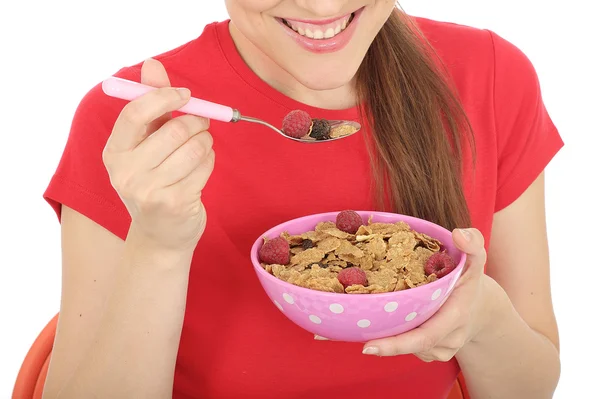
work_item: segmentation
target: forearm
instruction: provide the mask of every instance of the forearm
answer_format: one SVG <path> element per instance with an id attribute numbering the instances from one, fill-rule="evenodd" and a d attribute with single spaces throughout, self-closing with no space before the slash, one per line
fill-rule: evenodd
<path id="1" fill-rule="evenodd" d="M 87 397 L 114 398 L 166 398 L 172 396 L 173 375 L 185 310 L 189 270 L 192 252 L 179 253 L 160 249 L 130 232 L 125 244 L 125 252 L 97 334 L 83 360 L 59 394 L 59 398 L 83 398 Z"/>
<path id="2" fill-rule="evenodd" d="M 543 399 L 552 397 L 560 376 L 560 363 L 558 350 L 548 338 L 530 328 L 519 315 L 502 289 L 498 285 L 495 289 L 492 322 L 475 339 L 464 346 L 456 356 L 465 377 L 470 395 L 475 399 L 484 398 Z"/>

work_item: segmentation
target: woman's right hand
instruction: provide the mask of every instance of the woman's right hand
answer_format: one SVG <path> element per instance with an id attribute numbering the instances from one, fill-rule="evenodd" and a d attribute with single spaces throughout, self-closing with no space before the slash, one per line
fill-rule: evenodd
<path id="1" fill-rule="evenodd" d="M 104 164 L 109 174 L 111 183 L 124 203 L 132 218 L 132 229 L 154 245 L 158 245 L 170 250 L 193 250 L 206 227 L 206 213 L 201 200 L 201 192 L 212 172 L 215 159 L 212 137 L 208 131 L 209 123 L 207 119 L 187 114 L 173 119 L 170 113 L 185 105 L 190 99 L 190 90 L 171 88 L 167 74 L 161 63 L 155 60 L 147 60 L 142 67 L 142 83 L 158 88 L 127 104 L 116 121 L 103 153 Z"/>

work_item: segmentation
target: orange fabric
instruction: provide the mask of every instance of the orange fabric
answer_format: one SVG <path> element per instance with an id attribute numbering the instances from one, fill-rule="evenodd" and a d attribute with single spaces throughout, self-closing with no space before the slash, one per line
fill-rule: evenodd
<path id="1" fill-rule="evenodd" d="M 467 389 L 466 381 L 462 372 L 461 372 L 458 377 L 457 381 L 460 386 L 461 386 L 462 390 L 463 398 L 466 399 L 471 399 Z"/>
<path id="2" fill-rule="evenodd" d="M 33 399 L 42 399 L 43 392 L 46 379 L 51 356 L 51 351 L 42 367 L 38 376 L 33 394 Z"/>
<path id="3" fill-rule="evenodd" d="M 465 381 L 463 373 L 461 372 L 458 377 L 454 384 L 450 393 L 447 399 L 470 399 L 466 386 L 466 381 Z"/>
<path id="4" fill-rule="evenodd" d="M 57 314 L 45 327 L 36 339 L 27 354 L 22 364 L 15 383 L 12 396 L 13 399 L 33 399 L 36 388 L 39 382 L 41 374 L 47 372 L 48 362 L 53 345 L 58 318 Z"/>
<path id="5" fill-rule="evenodd" d="M 447 398 L 448 399 L 462 399 L 464 398 L 460 384 L 459 385 L 458 379 L 454 384 L 450 393 Z"/>

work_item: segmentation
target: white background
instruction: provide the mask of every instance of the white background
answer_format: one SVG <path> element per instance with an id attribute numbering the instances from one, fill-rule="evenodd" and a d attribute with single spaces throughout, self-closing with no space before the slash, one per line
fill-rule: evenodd
<path id="1" fill-rule="evenodd" d="M 187 0 L 155 2 L 140 0 L 71 1 L 2 1 L 0 6 L 1 82 L 0 201 L 2 238 L 0 245 L 0 399 L 8 398 L 21 361 L 38 333 L 59 308 L 60 280 L 60 255 L 59 226 L 52 210 L 42 199 L 42 194 L 61 156 L 74 110 L 88 89 L 123 66 L 133 64 L 197 37 L 206 23 L 227 18 L 225 7 L 221 0 Z M 551 251 L 553 295 L 561 332 L 563 372 L 556 399 L 599 397 L 594 387 L 598 382 L 598 321 L 596 278 L 600 264 L 598 256 L 588 257 L 587 253 L 597 249 L 598 197 L 591 192 L 598 173 L 600 93 L 598 50 L 600 41 L 595 14 L 584 0 L 566 2 L 534 0 L 506 0 L 495 2 L 475 0 L 405 0 L 402 5 L 411 14 L 491 29 L 520 47 L 536 66 L 542 85 L 545 102 L 566 143 L 565 148 L 547 169 L 548 223 Z"/>

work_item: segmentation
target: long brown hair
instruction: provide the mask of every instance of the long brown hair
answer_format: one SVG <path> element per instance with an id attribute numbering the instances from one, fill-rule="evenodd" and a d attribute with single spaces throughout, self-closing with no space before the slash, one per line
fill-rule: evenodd
<path id="1" fill-rule="evenodd" d="M 456 94 L 435 53 L 409 16 L 396 8 L 373 42 L 357 74 L 357 92 L 360 102 L 364 105 L 363 116 L 373 132 L 370 144 L 376 185 L 377 202 L 380 208 L 425 219 L 450 229 L 470 226 L 471 221 L 461 181 L 462 151 L 463 145 L 473 143 L 470 125 Z"/>

